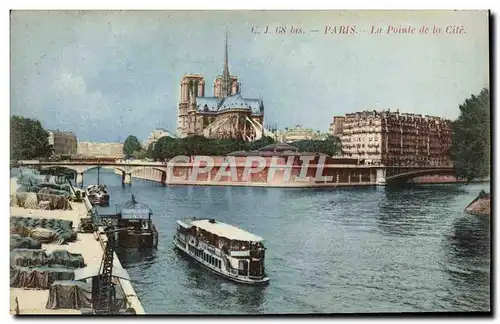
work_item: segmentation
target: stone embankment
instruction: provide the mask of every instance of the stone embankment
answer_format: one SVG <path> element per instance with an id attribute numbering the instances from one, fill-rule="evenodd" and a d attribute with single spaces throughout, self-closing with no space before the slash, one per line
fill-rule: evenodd
<path id="1" fill-rule="evenodd" d="M 477 198 L 472 201 L 465 209 L 466 212 L 473 215 L 482 216 L 491 216 L 491 194 L 481 191 Z"/>

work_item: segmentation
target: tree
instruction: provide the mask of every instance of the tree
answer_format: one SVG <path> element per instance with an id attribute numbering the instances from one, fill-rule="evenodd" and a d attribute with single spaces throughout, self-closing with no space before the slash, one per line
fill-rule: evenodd
<path id="1" fill-rule="evenodd" d="M 38 120 L 16 116 L 11 116 L 11 159 L 16 160 L 49 157 L 52 153 L 52 149 L 49 144 L 48 140 L 49 134 L 42 126 Z"/>
<path id="2" fill-rule="evenodd" d="M 459 118 L 451 124 L 453 132 L 452 143 L 449 153 L 454 166 L 456 176 L 469 180 L 483 178 L 490 175 L 490 129 L 491 125 L 490 114 L 490 97 L 488 89 L 483 89 L 478 96 L 473 95 L 469 98 L 459 107 L 461 112 Z"/>
<path id="3" fill-rule="evenodd" d="M 341 142 L 339 138 L 334 136 L 329 136 L 324 140 L 303 140 L 292 143 L 292 145 L 296 146 L 300 152 L 308 152 L 323 153 L 332 156 L 337 156 L 342 154 L 341 146 Z"/>
<path id="4" fill-rule="evenodd" d="M 260 139 L 253 142 L 247 142 L 246 145 L 245 149 L 248 150 L 257 150 L 268 145 L 275 143 L 275 141 L 272 137 L 266 136 L 265 136 L 261 138 Z"/>
<path id="5" fill-rule="evenodd" d="M 126 138 L 126 139 L 123 146 L 123 152 L 125 156 L 130 155 L 136 154 L 136 152 L 140 152 L 141 150 L 141 145 L 139 141 L 136 136 L 130 135 Z"/>

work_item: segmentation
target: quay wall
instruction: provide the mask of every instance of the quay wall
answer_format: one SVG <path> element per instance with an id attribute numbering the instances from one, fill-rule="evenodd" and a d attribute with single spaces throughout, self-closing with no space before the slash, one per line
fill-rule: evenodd
<path id="1" fill-rule="evenodd" d="M 130 281 L 120 278 L 118 280 L 119 285 L 123 292 L 127 302 L 127 306 L 133 309 L 137 315 L 142 315 L 146 314 L 144 309 L 139 299 L 136 294 L 134 289 Z M 101 232 L 98 236 L 99 243 L 104 251 L 107 240 L 107 236 Z M 115 252 L 114 254 L 114 259 L 116 263 L 117 263 L 119 267 L 123 268 L 119 259 Z M 101 227 L 100 230 L 104 230 Z"/>
<path id="2" fill-rule="evenodd" d="M 215 160 L 212 168 L 208 173 L 201 170 L 206 166 L 202 163 L 193 162 L 194 158 L 188 163 L 176 163 L 168 172 L 166 167 L 152 166 L 137 167 L 132 169 L 131 176 L 134 178 L 157 182 L 170 185 L 199 185 L 232 186 L 281 187 L 297 187 L 301 188 L 314 187 L 372 186 L 380 183 L 377 174 L 384 168 L 371 165 L 343 164 L 336 164 L 327 158 L 324 164 L 318 164 L 318 158 L 310 162 L 307 167 L 303 167 L 298 159 L 294 160 L 292 164 L 288 163 L 287 157 L 280 157 L 271 162 L 273 158 L 265 156 L 266 164 L 260 172 L 256 164 L 251 164 L 255 168 L 249 175 L 245 158 L 235 157 L 233 168 L 236 171 L 231 174 L 231 168 L 223 163 L 226 157 L 210 157 Z M 413 183 L 432 184 L 430 183 L 450 183 L 461 182 L 452 176 L 422 176 L 409 181 Z M 120 170 L 115 170 L 116 174 L 121 174 Z"/>
<path id="3" fill-rule="evenodd" d="M 409 181 L 410 183 L 423 184 L 436 184 L 443 183 L 441 184 L 450 183 L 465 183 L 466 181 L 461 179 L 457 179 L 457 178 L 453 176 L 448 176 L 433 175 L 429 176 L 425 176 L 419 177 L 412 179 Z"/>
<path id="4" fill-rule="evenodd" d="M 232 177 L 228 171 L 224 173 L 227 175 L 217 176 L 221 167 L 215 166 L 210 172 L 200 173 L 193 172 L 193 166 L 173 166 L 170 178 L 168 172 L 148 167 L 138 168 L 132 171 L 132 177 L 135 178 L 157 182 L 170 185 L 194 185 L 237 186 L 276 187 L 324 187 L 347 186 L 367 186 L 376 185 L 376 169 L 370 168 L 361 168 L 351 169 L 330 167 L 326 168 L 322 171 L 315 166 L 308 168 L 306 172 L 301 173 L 301 167 L 292 167 L 288 170 L 278 169 L 274 169 L 267 167 L 262 171 L 246 175 L 244 166 L 237 166 L 235 174 Z M 225 171 L 230 169 L 222 169 L 221 174 Z M 289 172 L 288 177 L 285 172 Z M 315 175 L 319 172 L 318 176 Z"/>
<path id="5" fill-rule="evenodd" d="M 137 315 L 142 315 L 146 314 L 144 309 L 130 281 L 118 277 L 118 283 L 123 292 L 127 302 L 129 308 L 133 308 Z M 103 252 L 105 251 L 105 245 L 107 241 L 106 235 L 102 232 L 104 228 L 99 228 L 95 234 L 99 242 Z M 88 213 L 90 213 L 92 209 L 92 205 L 86 194 L 83 201 Z M 119 268 L 123 268 L 119 259 L 116 253 L 114 253 L 114 261 L 118 266 Z"/>

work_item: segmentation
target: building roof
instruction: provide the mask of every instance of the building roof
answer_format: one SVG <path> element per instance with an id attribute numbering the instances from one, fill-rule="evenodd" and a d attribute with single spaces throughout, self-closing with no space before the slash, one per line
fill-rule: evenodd
<path id="1" fill-rule="evenodd" d="M 82 280 L 96 276 L 102 273 L 101 263 L 95 264 L 84 268 L 74 269 L 74 280 L 77 281 Z M 112 277 L 116 277 L 130 281 L 131 280 L 126 270 L 121 267 L 114 266 L 112 270 Z"/>
<path id="2" fill-rule="evenodd" d="M 123 219 L 148 219 L 152 213 L 152 211 L 147 205 L 140 203 L 136 201 L 134 195 L 132 195 L 130 200 L 126 201 L 121 207 L 120 214 Z"/>
<path id="3" fill-rule="evenodd" d="M 298 148 L 292 145 L 291 145 L 284 143 L 275 143 L 263 147 L 258 150 L 261 151 L 270 151 L 279 152 L 290 151 L 297 152 L 298 150 Z"/>
<path id="4" fill-rule="evenodd" d="M 245 101 L 241 94 L 235 94 L 237 95 L 230 96 L 226 98 L 225 99 L 222 103 L 221 108 L 220 106 L 219 110 L 230 109 L 235 109 L 237 108 L 242 109 L 246 109 L 250 108 L 248 104 Z"/>
<path id="5" fill-rule="evenodd" d="M 261 107 L 263 108 L 262 100 L 250 98 L 250 99 L 242 97 L 240 93 L 226 98 L 221 102 L 219 98 L 215 97 L 195 97 L 197 110 L 200 112 L 215 113 L 225 110 L 230 109 L 247 109 L 251 110 L 252 114 L 257 115 L 262 114 Z"/>
<path id="6" fill-rule="evenodd" d="M 221 222 L 213 221 L 206 219 L 201 220 L 196 220 L 191 222 L 191 226 L 192 225 L 205 230 L 216 235 L 220 237 L 224 237 L 231 240 L 244 241 L 256 242 L 260 242 L 264 240 L 263 238 L 250 233 L 237 227 L 227 224 Z"/>

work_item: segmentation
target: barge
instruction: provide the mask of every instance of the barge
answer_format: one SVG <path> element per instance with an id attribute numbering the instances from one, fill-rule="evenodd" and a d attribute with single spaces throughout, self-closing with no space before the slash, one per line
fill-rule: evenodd
<path id="1" fill-rule="evenodd" d="M 234 226 L 219 222 L 214 219 L 196 219 L 181 220 L 177 220 L 177 231 L 173 241 L 174 246 L 189 257 L 196 261 L 209 271 L 229 280 L 243 284 L 256 285 L 268 284 L 270 279 L 266 276 L 264 264 L 265 254 L 265 249 L 262 238 Z"/>
<path id="2" fill-rule="evenodd" d="M 91 204 L 95 206 L 95 205 L 102 206 L 109 206 L 110 196 L 107 190 L 107 189 L 106 185 L 89 185 L 86 190 L 86 194 Z"/>
<path id="3" fill-rule="evenodd" d="M 117 223 L 118 228 L 123 228 L 127 229 L 118 233 L 118 243 L 121 248 L 157 248 L 158 242 L 158 232 L 152 221 L 153 214 L 151 209 L 146 205 L 136 201 L 134 195 L 132 195 L 130 200 L 123 204 L 119 213 Z"/>

